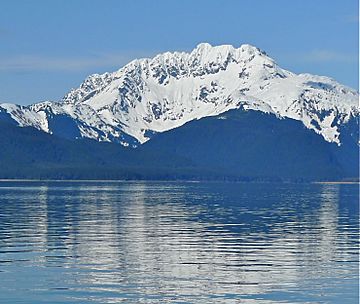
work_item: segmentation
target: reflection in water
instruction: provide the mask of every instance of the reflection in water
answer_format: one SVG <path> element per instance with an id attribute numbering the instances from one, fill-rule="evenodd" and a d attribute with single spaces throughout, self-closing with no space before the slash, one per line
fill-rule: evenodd
<path id="1" fill-rule="evenodd" d="M 26 303 L 72 302 L 107 303 L 162 303 L 166 302 L 207 303 L 288 303 L 328 302 L 354 303 L 358 299 L 358 187 L 351 185 L 210 184 L 133 182 L 115 183 L 19 183 L 2 182 L 0 186 L 0 300 L 9 303 L 26 299 Z"/>

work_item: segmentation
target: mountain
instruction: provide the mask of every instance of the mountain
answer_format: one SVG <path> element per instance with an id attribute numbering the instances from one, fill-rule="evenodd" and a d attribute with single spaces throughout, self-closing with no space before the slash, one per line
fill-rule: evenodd
<path id="1" fill-rule="evenodd" d="M 59 101 L 47 101 L 25 106 L 10 104 L 0 104 L 0 120 L 10 121 L 19 126 L 29 126 L 64 139 L 78 139 L 85 138 L 108 142 L 120 143 L 124 146 L 137 147 L 152 138 L 159 133 L 178 128 L 188 122 L 211 116 L 217 116 L 230 110 L 237 109 L 244 111 L 252 110 L 274 115 L 278 120 L 289 119 L 297 121 L 327 142 L 341 145 L 341 131 L 346 129 L 348 123 L 359 118 L 358 100 L 359 96 L 358 92 L 340 84 L 330 78 L 305 74 L 295 74 L 282 68 L 264 52 L 253 46 L 245 45 L 235 48 L 229 45 L 213 46 L 203 42 L 190 53 L 178 52 L 161 54 L 151 59 L 146 58 L 132 61 L 116 72 L 90 75 L 77 89 L 73 89 Z"/>
<path id="2" fill-rule="evenodd" d="M 0 104 L 0 178 L 81 179 L 159 179 L 267 181 L 359 180 L 359 94 L 354 90 L 344 86 L 329 78 L 307 74 L 295 74 L 281 68 L 264 52 L 250 45 L 243 45 L 237 49 L 228 45 L 212 47 L 208 44 L 200 44 L 190 53 L 178 52 L 161 54 L 151 59 L 134 60 L 116 72 L 89 76 L 77 89 L 73 89 L 59 101 L 46 101 L 26 106 L 4 103 Z"/>

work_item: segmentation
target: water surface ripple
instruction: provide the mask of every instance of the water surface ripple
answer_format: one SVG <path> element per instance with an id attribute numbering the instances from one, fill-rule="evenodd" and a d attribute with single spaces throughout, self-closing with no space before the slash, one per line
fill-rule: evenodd
<path id="1" fill-rule="evenodd" d="M 0 183 L 0 303 L 358 303 L 359 232 L 358 185 L 202 183 L 130 182 L 4 182 Z"/>

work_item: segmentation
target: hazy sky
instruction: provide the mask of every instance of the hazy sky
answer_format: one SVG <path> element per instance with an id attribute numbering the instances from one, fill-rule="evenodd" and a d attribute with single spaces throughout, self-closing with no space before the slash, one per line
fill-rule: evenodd
<path id="1" fill-rule="evenodd" d="M 142 57 L 149 57 L 159 52 L 170 50 L 189 51 L 201 42 L 208 42 L 214 45 L 229 44 L 236 46 L 246 43 L 254 45 L 264 50 L 283 67 L 297 73 L 306 72 L 333 77 L 340 82 L 358 89 L 358 49 L 359 19 L 358 0 L 205 0 L 152 0 L 95 1 L 87 0 L 22 0 L 0 0 L 0 102 L 12 102 L 22 104 L 27 104 L 43 100 L 57 100 L 73 87 L 77 87 L 88 74 L 116 70 L 132 59 Z"/>

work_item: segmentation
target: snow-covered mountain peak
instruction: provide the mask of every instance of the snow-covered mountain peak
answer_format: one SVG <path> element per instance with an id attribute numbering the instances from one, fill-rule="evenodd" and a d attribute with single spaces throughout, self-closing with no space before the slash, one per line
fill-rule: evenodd
<path id="1" fill-rule="evenodd" d="M 251 45 L 245 44 L 236 49 L 231 45 L 212 46 L 208 43 L 202 43 L 189 53 L 183 52 L 166 52 L 158 55 L 153 58 L 135 59 L 114 73 L 95 74 L 88 76 L 79 88 L 72 90 L 63 97 L 62 101 L 66 103 L 76 103 L 90 98 L 95 94 L 103 90 L 106 86 L 111 85 L 112 81 L 116 79 L 135 78 L 139 77 L 146 78 L 155 78 L 159 84 L 166 85 L 171 78 L 196 77 L 201 77 L 207 74 L 213 74 L 226 69 L 231 64 L 241 64 L 244 71 L 248 66 L 253 70 L 264 70 L 265 75 L 264 66 L 278 70 L 275 62 L 259 49 Z M 282 76 L 286 74 L 281 72 Z"/>
<path id="2" fill-rule="evenodd" d="M 262 50 L 244 43 L 238 49 L 230 45 L 212 46 L 207 43 L 201 43 L 190 52 L 165 52 L 152 58 L 136 59 L 115 72 L 91 75 L 77 88 L 72 90 L 58 102 L 45 102 L 25 107 L 1 105 L 21 126 L 32 125 L 47 132 L 52 132 L 50 120 L 60 115 L 70 117 L 78 128 L 81 136 L 92 138 L 102 141 L 118 141 L 126 145 L 135 138 L 140 143 L 147 141 L 154 133 L 176 128 L 191 120 L 217 115 L 235 108 L 250 109 L 275 114 L 279 117 L 287 117 L 301 121 L 308 128 L 323 136 L 325 140 L 340 144 L 340 126 L 348 121 L 351 117 L 358 116 L 358 92 L 340 84 L 330 78 L 305 74 L 297 75 L 282 68 Z"/>
<path id="3" fill-rule="evenodd" d="M 189 58 L 195 60 L 195 59 L 199 59 L 199 63 L 203 63 L 203 64 L 211 62 L 217 61 L 220 59 L 227 59 L 228 55 L 233 56 L 234 54 L 235 49 L 234 47 L 230 45 L 212 46 L 208 43 L 201 43 L 190 53 Z"/>
<path id="4" fill-rule="evenodd" d="M 205 63 L 217 61 L 220 59 L 226 60 L 229 57 L 238 62 L 241 60 L 247 61 L 249 57 L 256 56 L 266 56 L 266 53 L 262 51 L 256 47 L 248 44 L 244 44 L 237 48 L 236 48 L 231 45 L 227 45 L 213 46 L 208 43 L 201 43 L 190 53 L 190 57 L 199 57 L 203 58 L 203 62 Z"/>

